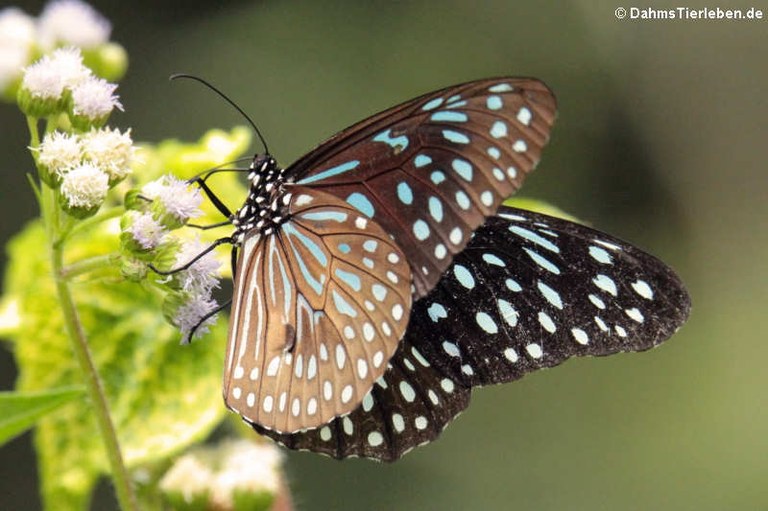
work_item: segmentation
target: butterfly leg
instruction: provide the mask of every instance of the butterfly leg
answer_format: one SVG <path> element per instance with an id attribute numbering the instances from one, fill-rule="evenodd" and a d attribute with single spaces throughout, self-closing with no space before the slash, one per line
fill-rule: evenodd
<path id="1" fill-rule="evenodd" d="M 232 300 L 230 299 L 215 308 L 215 309 L 201 317 L 195 325 L 191 328 L 189 332 L 182 341 L 182 344 L 190 344 L 198 328 L 209 319 L 231 305 Z"/>
<path id="2" fill-rule="evenodd" d="M 207 185 L 204 180 L 211 174 L 209 174 L 204 177 L 197 177 L 189 181 L 192 184 L 197 184 L 216 208 L 220 212 L 229 219 L 232 217 L 232 213 L 229 209 Z"/>
<path id="3" fill-rule="evenodd" d="M 231 244 L 235 241 L 230 237 L 226 237 L 218 239 L 188 262 L 180 267 L 165 271 L 158 269 L 151 262 L 148 266 L 152 271 L 160 275 L 172 275 L 182 271 L 186 270 L 217 247 L 223 244 Z"/>

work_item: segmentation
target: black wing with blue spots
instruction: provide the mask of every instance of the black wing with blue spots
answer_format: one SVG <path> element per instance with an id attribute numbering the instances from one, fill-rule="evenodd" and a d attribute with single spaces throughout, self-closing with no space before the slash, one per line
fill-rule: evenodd
<path id="1" fill-rule="evenodd" d="M 472 387 L 512 381 L 538 369 L 555 366 L 574 356 L 603 356 L 616 353 L 651 349 L 671 336 L 687 319 L 691 302 L 678 276 L 658 259 L 623 241 L 579 224 L 515 208 L 504 207 L 482 227 L 428 295 L 415 303 L 406 334 L 384 374 L 356 410 L 317 429 L 283 436 L 256 426 L 257 430 L 293 449 L 310 450 L 339 458 L 359 456 L 392 462 L 415 447 L 435 439 L 447 425 L 468 403 Z"/>
<path id="2" fill-rule="evenodd" d="M 502 202 L 520 187 L 524 178 L 538 163 L 555 116 L 556 104 L 554 96 L 541 81 L 522 78 L 497 78 L 466 83 L 430 93 L 382 112 L 339 133 L 286 169 L 288 181 L 328 192 L 349 203 L 388 232 L 404 252 L 411 267 L 417 297 L 423 296 L 436 284 L 454 256 L 465 247 L 474 230 L 496 211 Z"/>

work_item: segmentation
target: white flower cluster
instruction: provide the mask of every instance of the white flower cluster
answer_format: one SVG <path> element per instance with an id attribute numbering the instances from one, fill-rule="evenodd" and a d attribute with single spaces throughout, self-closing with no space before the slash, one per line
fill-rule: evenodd
<path id="1" fill-rule="evenodd" d="M 245 440 L 230 440 L 210 448 L 201 448 L 179 458 L 161 480 L 160 488 L 166 495 L 179 496 L 188 503 L 199 502 L 202 497 L 210 509 L 235 510 L 235 495 L 268 495 L 274 497 L 281 489 L 281 473 L 282 455 L 273 444 L 256 443 Z"/>
<path id="2" fill-rule="evenodd" d="M 52 111 L 56 108 L 63 109 L 62 101 L 68 97 L 64 94 L 68 93 L 71 104 L 72 121 L 87 127 L 97 123 L 103 123 L 115 108 L 123 110 L 122 104 L 114 93 L 117 86 L 93 75 L 92 71 L 84 65 L 80 49 L 71 47 L 54 50 L 50 55 L 46 55 L 23 70 L 20 99 L 22 108 L 33 114 L 37 113 L 35 109 L 47 108 Z M 48 101 L 46 106 L 35 105 L 35 100 Z"/>
<path id="3" fill-rule="evenodd" d="M 219 306 L 212 296 L 212 292 L 219 287 L 219 272 L 220 264 L 212 252 L 205 253 L 208 247 L 198 239 L 182 239 L 171 235 L 170 231 L 178 228 L 202 214 L 200 207 L 203 198 L 199 190 L 171 175 L 167 175 L 145 185 L 139 192 L 138 211 L 129 211 L 123 222 L 123 232 L 131 237 L 125 247 L 136 256 L 146 258 L 146 251 L 156 251 L 148 256 L 171 262 L 170 267 L 172 279 L 158 281 L 169 287 L 170 294 L 167 299 L 170 311 L 168 316 L 172 323 L 178 327 L 187 341 L 193 332 L 195 337 L 208 333 L 209 326 L 215 321 L 215 315 L 208 318 Z M 176 272 L 172 270 L 184 267 L 194 260 L 186 269 Z"/>
<path id="4" fill-rule="evenodd" d="M 70 208 L 96 209 L 104 200 L 110 186 L 116 184 L 130 173 L 135 151 L 129 129 L 124 134 L 117 129 L 102 128 L 93 129 L 81 135 L 70 134 L 56 131 L 45 136 L 38 149 L 38 163 L 44 167 L 53 184 L 61 182 L 60 191 Z"/>
<path id="5" fill-rule="evenodd" d="M 152 200 L 158 200 L 165 210 L 168 213 L 181 224 L 192 218 L 200 216 L 202 212 L 199 208 L 203 200 L 201 193 L 198 189 L 190 188 L 187 182 L 179 179 L 171 175 L 165 175 L 159 179 L 149 183 L 144 186 L 141 191 L 143 196 Z"/>
<path id="6" fill-rule="evenodd" d="M 90 49 L 108 43 L 111 31 L 111 26 L 108 20 L 98 13 L 88 4 L 79 0 L 56 0 L 48 4 L 37 19 L 14 7 L 0 8 L 0 93 L 8 92 L 22 77 L 23 68 L 29 64 L 34 55 L 49 53 L 57 47 L 68 46 Z"/>

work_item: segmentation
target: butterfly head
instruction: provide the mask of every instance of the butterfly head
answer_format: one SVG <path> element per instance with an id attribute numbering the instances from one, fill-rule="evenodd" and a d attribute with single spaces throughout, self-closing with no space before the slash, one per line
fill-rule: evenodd
<path id="1" fill-rule="evenodd" d="M 268 235 L 286 219 L 284 212 L 290 202 L 291 194 L 284 189 L 285 178 L 283 169 L 279 167 L 275 159 L 269 153 L 256 155 L 251 163 L 248 178 L 250 183 L 248 196 L 244 204 L 235 214 L 232 222 L 236 229 L 234 236 L 237 243 L 241 243 L 247 233 L 255 229 L 261 234 Z"/>

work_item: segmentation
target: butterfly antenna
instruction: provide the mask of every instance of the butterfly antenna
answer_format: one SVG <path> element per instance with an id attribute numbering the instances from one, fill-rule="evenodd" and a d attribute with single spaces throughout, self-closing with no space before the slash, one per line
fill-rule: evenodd
<path id="1" fill-rule="evenodd" d="M 233 101 L 220 90 L 207 81 L 197 76 L 183 73 L 179 73 L 173 74 L 169 77 L 171 81 L 182 78 L 190 79 L 198 82 L 204 85 L 213 91 L 226 101 L 240 113 L 248 122 L 252 127 L 263 145 L 267 154 L 270 154 L 267 144 L 259 129 L 250 117 Z"/>

